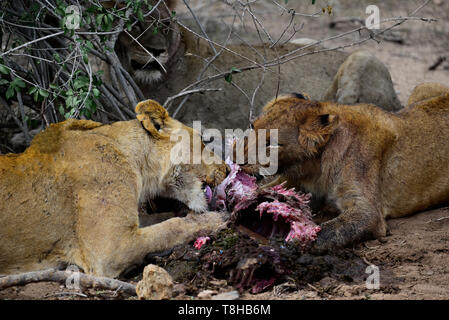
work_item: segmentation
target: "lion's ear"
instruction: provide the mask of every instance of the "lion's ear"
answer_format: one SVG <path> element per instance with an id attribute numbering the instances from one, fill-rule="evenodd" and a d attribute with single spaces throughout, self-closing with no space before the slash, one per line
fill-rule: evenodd
<path id="1" fill-rule="evenodd" d="M 326 127 L 335 123 L 337 119 L 337 115 L 327 114 L 322 114 L 318 116 L 318 120 L 321 126 Z"/>
<path id="2" fill-rule="evenodd" d="M 137 115 L 137 119 L 141 122 L 143 126 L 152 136 L 157 137 L 162 137 L 160 131 L 165 125 L 169 117 L 167 110 L 162 107 L 159 103 L 153 100 L 147 100 L 138 103 L 135 109 Z"/>
<path id="3" fill-rule="evenodd" d="M 296 93 L 292 93 L 292 96 L 297 98 L 300 99 L 307 100 L 311 100 L 311 98 L 309 94 L 305 93 L 300 93 L 294 92 Z"/>
<path id="4" fill-rule="evenodd" d="M 316 114 L 306 120 L 306 122 L 299 128 L 299 134 L 298 141 L 301 146 L 311 155 L 315 154 L 319 149 L 321 147 L 327 143 L 335 129 L 337 124 L 338 116 L 330 114 Z"/>

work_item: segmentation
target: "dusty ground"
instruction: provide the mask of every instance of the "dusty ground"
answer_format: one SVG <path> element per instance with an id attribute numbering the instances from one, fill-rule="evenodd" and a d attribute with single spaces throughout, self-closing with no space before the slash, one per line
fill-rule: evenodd
<path id="1" fill-rule="evenodd" d="M 380 275 L 380 286 L 379 290 L 367 289 L 364 281 L 354 283 L 338 281 L 330 277 L 326 277 L 319 281 L 311 284 L 313 288 L 311 287 L 289 293 L 275 294 L 276 289 L 256 296 L 246 294 L 242 297 L 249 299 L 382 299 L 449 299 L 449 207 L 417 214 L 411 217 L 392 220 L 388 222 L 392 234 L 381 241 L 368 241 L 354 249 L 355 253 L 367 263 L 371 263 L 379 267 Z"/>
<path id="2" fill-rule="evenodd" d="M 364 279 L 368 276 L 363 271 L 350 279 L 338 279 L 330 272 L 317 281 L 302 285 L 287 281 L 256 295 L 244 292 L 240 298 L 247 299 L 411 299 L 449 299 L 449 207 L 416 214 L 408 218 L 396 219 L 388 222 L 392 234 L 380 241 L 369 241 L 352 249 L 355 254 L 348 262 L 359 265 L 361 260 L 366 266 L 372 263 L 380 268 L 380 288 L 376 290 L 367 290 Z M 421 11 L 419 16 L 440 18 L 438 22 L 431 24 L 420 22 L 408 22 L 396 29 L 404 40 L 404 44 L 370 41 L 362 46 L 345 49 L 351 52 L 358 49 L 368 49 L 389 67 L 396 89 L 403 105 L 414 86 L 425 81 L 434 81 L 449 85 L 449 2 L 434 0 Z M 321 39 L 355 27 L 351 25 L 343 25 L 337 29 L 328 29 L 330 20 L 345 16 L 361 16 L 367 4 L 378 4 L 381 10 L 381 18 L 387 17 L 404 16 L 418 6 L 423 1 L 358 1 L 356 6 L 352 1 L 317 1 L 317 7 L 328 3 L 334 6 L 334 16 L 322 19 L 307 19 L 304 28 L 297 37 Z M 39 283 L 19 287 L 15 287 L 0 291 L 0 299 L 117 299 L 130 298 L 109 291 L 87 290 L 70 296 L 70 290 L 58 284 L 50 283 Z M 267 16 L 263 24 L 272 31 L 288 22 L 288 18 L 275 20 Z M 224 279 L 219 281 L 210 288 L 217 291 L 233 290 Z M 298 1 L 290 0 L 288 4 L 299 12 L 307 12 Z M 440 56 L 448 58 L 434 71 L 429 71 L 429 67 L 435 63 Z M 192 298 L 181 289 L 182 285 L 178 284 L 179 298 Z M 333 46 L 343 43 L 341 39 L 328 45 Z M 209 13 L 218 12 L 211 9 Z"/>
<path id="3" fill-rule="evenodd" d="M 307 283 L 286 278 L 263 293 L 251 294 L 247 289 L 241 294 L 241 299 L 280 299 L 284 300 L 321 299 L 449 299 L 449 207 L 417 214 L 407 218 L 395 219 L 388 222 L 392 234 L 381 240 L 369 241 L 347 250 L 336 258 L 328 260 L 336 265 L 317 271 L 310 268 L 304 276 L 310 275 L 317 276 L 319 280 Z M 22 287 L 13 287 L 0 292 L 0 299 L 49 299 L 53 300 L 66 299 L 135 299 L 126 295 L 104 290 L 84 290 L 74 293 L 58 283 L 33 283 Z M 186 290 L 201 273 L 188 275 L 185 281 L 175 285 L 176 299 L 197 299 L 197 294 L 206 288 L 198 288 L 194 293 Z M 366 289 L 366 266 L 373 264 L 379 268 L 380 282 L 379 289 Z M 222 275 L 211 281 L 207 288 L 217 293 L 235 290 L 228 282 L 229 277 Z M 179 273 L 180 268 L 169 271 L 173 274 Z M 318 266 L 319 256 L 311 264 Z M 178 261 L 189 261 L 184 258 Z M 138 275 L 132 282 L 139 279 Z M 343 273 L 340 268 L 346 268 Z M 301 262 L 308 262 L 303 258 Z"/>

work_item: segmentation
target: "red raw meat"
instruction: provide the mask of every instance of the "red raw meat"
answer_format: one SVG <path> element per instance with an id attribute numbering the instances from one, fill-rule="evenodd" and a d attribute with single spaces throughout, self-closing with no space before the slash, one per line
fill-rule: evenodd
<path id="1" fill-rule="evenodd" d="M 311 210 L 308 205 L 311 195 L 297 192 L 293 189 L 289 189 L 284 188 L 284 183 L 264 190 L 259 190 L 255 178 L 243 172 L 237 164 L 227 161 L 231 171 L 224 181 L 216 188 L 216 196 L 217 206 L 219 210 L 227 210 L 231 212 L 234 217 L 240 214 L 245 214 L 244 210 L 248 209 L 251 205 L 257 204 L 255 210 L 259 212 L 261 219 L 263 214 L 270 214 L 273 221 L 277 221 L 281 219 L 290 225 L 290 230 L 285 239 L 287 241 L 296 240 L 301 247 L 306 248 L 316 239 L 317 235 L 321 228 L 313 222 Z"/>

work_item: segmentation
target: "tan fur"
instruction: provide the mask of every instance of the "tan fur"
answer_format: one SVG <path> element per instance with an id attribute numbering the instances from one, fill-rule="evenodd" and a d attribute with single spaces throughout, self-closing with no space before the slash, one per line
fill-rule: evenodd
<path id="1" fill-rule="evenodd" d="M 387 112 L 373 105 L 358 105 L 350 106 L 308 101 L 289 96 L 282 97 L 267 104 L 262 116 L 254 122 L 255 130 L 266 128 L 279 128 L 279 171 L 291 184 L 334 203 L 342 214 L 323 224 L 314 249 L 322 250 L 343 246 L 366 238 L 385 236 L 387 231 L 385 219 L 405 216 L 449 201 L 449 99 L 448 88 L 442 87 L 441 95 L 433 91 L 432 98 L 419 102 L 420 98 L 411 106 L 395 114 Z M 249 172 L 255 172 L 257 165 L 247 165 L 243 168 Z M 428 97 L 418 89 L 414 93 L 415 97 Z M 426 91 L 430 87 L 422 85 Z"/>
<path id="2" fill-rule="evenodd" d="M 439 96 L 446 93 L 446 94 L 449 93 L 449 88 L 441 84 L 437 83 L 424 83 L 415 87 L 410 96 L 407 105 L 411 105 L 415 103 L 423 101 L 427 99 Z"/>
<path id="3" fill-rule="evenodd" d="M 149 86 L 153 86 L 162 82 L 171 66 L 176 60 L 175 56 L 179 50 L 181 38 L 179 30 L 176 24 L 170 22 L 171 11 L 175 8 L 176 1 L 171 1 L 165 0 L 165 3 L 159 3 L 158 10 L 154 10 L 153 14 L 146 18 L 146 21 L 137 23 L 129 32 L 122 32 L 119 36 L 116 48 L 117 53 L 123 65 L 134 79 L 144 88 Z M 165 19 L 165 23 L 155 24 L 155 19 Z M 155 6 L 159 2 L 154 0 L 150 0 L 148 4 Z"/>
<path id="4" fill-rule="evenodd" d="M 192 239 L 197 231 L 204 229 L 214 230 L 223 222 L 219 213 L 190 213 L 186 218 L 173 218 L 145 228 L 139 228 L 138 211 L 139 203 L 159 195 L 180 200 L 191 209 L 198 212 L 206 211 L 207 205 L 201 185 L 203 181 L 215 185 L 223 180 L 227 167 L 222 163 L 215 165 L 173 165 L 170 159 L 170 151 L 174 144 L 170 139 L 170 133 L 179 128 L 188 130 L 191 136 L 198 134 L 192 129 L 169 117 L 166 110 L 154 101 L 148 100 L 138 104 L 136 110 L 138 119 L 106 125 L 86 120 L 70 120 L 52 125 L 34 138 L 30 147 L 22 154 L 0 155 L 0 274 L 8 274 L 57 266 L 60 262 L 79 265 L 87 273 L 102 276 L 116 277 L 130 265 L 140 263 L 147 253 L 161 251 Z"/>

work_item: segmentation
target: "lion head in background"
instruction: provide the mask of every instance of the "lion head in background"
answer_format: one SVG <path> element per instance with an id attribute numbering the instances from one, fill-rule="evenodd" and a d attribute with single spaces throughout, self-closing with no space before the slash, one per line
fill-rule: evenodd
<path id="1" fill-rule="evenodd" d="M 159 83 L 163 80 L 172 61 L 174 56 L 180 47 L 180 40 L 181 38 L 178 26 L 171 19 L 172 11 L 175 6 L 175 0 L 166 0 L 162 1 L 150 0 L 148 8 L 143 11 L 148 14 L 143 21 L 139 21 L 134 25 L 130 31 L 126 30 L 120 34 L 117 42 L 114 48 L 122 64 L 139 85 L 144 86 L 153 85 Z"/>

